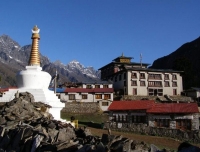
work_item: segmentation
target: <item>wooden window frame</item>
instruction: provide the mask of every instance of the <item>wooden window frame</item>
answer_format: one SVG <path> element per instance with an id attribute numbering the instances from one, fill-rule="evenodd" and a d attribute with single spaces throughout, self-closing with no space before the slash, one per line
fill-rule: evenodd
<path id="1" fill-rule="evenodd" d="M 140 81 L 140 86 L 146 86 L 145 81 Z"/>
<path id="2" fill-rule="evenodd" d="M 122 75 L 120 73 L 119 77 L 119 81 L 123 80 L 122 79 Z"/>
<path id="3" fill-rule="evenodd" d="M 192 124 L 191 119 L 176 119 L 176 129 L 187 130 L 191 130 L 192 126 Z"/>
<path id="4" fill-rule="evenodd" d="M 169 74 L 164 74 L 164 78 L 165 80 L 169 80 Z"/>
<path id="5" fill-rule="evenodd" d="M 87 90 L 88 89 L 91 89 L 92 87 L 92 85 L 86 85 Z"/>
<path id="6" fill-rule="evenodd" d="M 88 95 L 86 94 L 82 94 L 82 99 L 88 99 Z"/>
<path id="7" fill-rule="evenodd" d="M 172 80 L 177 80 L 177 75 L 176 74 L 172 74 Z"/>
<path id="8" fill-rule="evenodd" d="M 133 88 L 133 95 L 137 95 L 137 88 Z"/>
<path id="9" fill-rule="evenodd" d="M 132 81 L 134 80 L 131 81 L 131 86 L 137 86 L 137 81 L 136 80 Z"/>
<path id="10" fill-rule="evenodd" d="M 100 105 L 105 106 L 109 106 L 109 102 L 102 101 L 102 104 Z"/>
<path id="11" fill-rule="evenodd" d="M 95 88 L 100 88 L 100 85 L 95 85 Z"/>
<path id="12" fill-rule="evenodd" d="M 69 94 L 69 100 L 75 100 L 75 94 Z"/>
<path id="13" fill-rule="evenodd" d="M 104 94 L 104 98 L 105 100 L 110 99 L 111 99 L 111 95 L 109 94 Z"/>
<path id="14" fill-rule="evenodd" d="M 173 89 L 173 95 L 177 95 L 177 89 Z"/>
<path id="15" fill-rule="evenodd" d="M 131 73 L 131 78 L 137 78 L 137 73 Z"/>
<path id="16" fill-rule="evenodd" d="M 162 78 L 161 74 L 149 74 L 148 77 L 148 79 L 158 80 L 162 80 Z"/>
<path id="17" fill-rule="evenodd" d="M 115 82 L 117 82 L 117 76 L 115 76 Z"/>
<path id="18" fill-rule="evenodd" d="M 168 119 L 155 119 L 155 127 L 160 127 L 169 128 L 170 126 L 170 120 Z"/>
<path id="19" fill-rule="evenodd" d="M 103 88 L 109 88 L 109 86 L 107 85 L 103 85 Z"/>
<path id="20" fill-rule="evenodd" d="M 170 87 L 170 82 L 169 81 L 165 81 L 164 84 L 165 87 Z"/>
<path id="21" fill-rule="evenodd" d="M 123 76 L 124 80 L 126 80 L 126 73 L 124 73 Z"/>
<path id="22" fill-rule="evenodd" d="M 102 94 L 95 94 L 95 99 L 102 99 Z"/>
<path id="23" fill-rule="evenodd" d="M 145 73 L 140 73 L 140 79 L 145 79 Z"/>
<path id="24" fill-rule="evenodd" d="M 177 87 L 177 82 L 175 81 L 172 82 L 172 87 Z"/>

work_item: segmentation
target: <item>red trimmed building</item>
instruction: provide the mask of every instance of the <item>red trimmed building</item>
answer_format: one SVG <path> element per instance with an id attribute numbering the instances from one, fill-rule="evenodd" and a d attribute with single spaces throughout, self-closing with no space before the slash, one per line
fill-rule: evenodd
<path id="1" fill-rule="evenodd" d="M 61 101 L 66 102 L 75 102 L 73 101 L 80 102 L 97 102 L 103 111 L 107 111 L 107 110 L 109 106 L 113 100 L 113 95 L 114 89 L 113 91 L 112 83 L 110 83 L 106 81 L 101 81 L 103 82 L 88 83 L 90 82 L 76 83 L 78 84 L 73 83 L 72 85 L 69 84 L 65 87 L 59 90 L 58 88 L 57 93 L 59 96 Z"/>
<path id="2" fill-rule="evenodd" d="M 195 103 L 155 103 L 154 101 L 148 100 L 140 100 L 138 101 L 113 101 L 111 105 L 110 105 L 108 109 L 110 112 L 110 118 L 111 122 L 118 123 L 133 123 L 137 124 L 142 123 L 148 125 L 146 126 L 154 127 L 158 127 L 175 129 L 190 130 L 199 130 L 199 114 L 198 105 Z"/>

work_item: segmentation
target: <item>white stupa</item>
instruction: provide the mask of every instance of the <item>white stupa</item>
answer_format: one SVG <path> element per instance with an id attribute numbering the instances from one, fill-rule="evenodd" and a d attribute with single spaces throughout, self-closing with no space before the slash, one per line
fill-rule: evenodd
<path id="1" fill-rule="evenodd" d="M 39 32 L 40 30 L 36 25 L 32 30 L 32 47 L 28 66 L 26 66 L 26 69 L 21 71 L 17 73 L 16 77 L 17 81 L 17 89 L 10 89 L 0 98 L 0 102 L 8 102 L 15 98 L 15 93 L 20 92 L 28 92 L 32 94 L 33 95 L 36 102 L 42 102 L 51 106 L 53 108 L 50 108 L 49 112 L 53 115 L 54 119 L 61 120 L 60 113 L 63 107 L 65 107 L 65 104 L 60 101 L 54 92 L 49 90 L 48 88 L 51 80 L 51 76 L 49 73 L 42 71 L 42 69 L 40 66 L 40 60 L 39 47 L 38 43 L 40 38 Z"/>

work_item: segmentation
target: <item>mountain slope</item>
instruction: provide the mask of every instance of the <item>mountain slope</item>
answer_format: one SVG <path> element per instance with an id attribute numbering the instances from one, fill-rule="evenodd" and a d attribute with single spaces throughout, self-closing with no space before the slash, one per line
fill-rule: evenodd
<path id="1" fill-rule="evenodd" d="M 17 71 L 24 70 L 28 63 L 29 58 L 31 50 L 31 45 L 27 45 L 22 47 L 15 41 L 10 38 L 10 37 L 6 35 L 2 35 L 1 37 L 0 35 L 0 78 L 1 76 L 0 86 L 16 86 L 16 78 L 15 78 Z M 49 72 L 52 76 L 55 75 L 55 74 L 57 70 L 59 77 L 59 81 L 57 81 L 61 84 L 67 81 L 77 82 L 86 81 L 100 81 L 99 75 L 100 76 L 99 72 L 95 70 L 91 67 L 85 67 L 82 65 L 77 61 L 73 61 L 66 65 L 58 61 L 57 61 L 53 63 L 46 57 L 41 54 L 40 53 L 41 65 L 44 71 Z"/>
<path id="2" fill-rule="evenodd" d="M 168 55 L 155 60 L 150 68 L 163 69 L 167 69 L 182 70 L 184 71 L 183 76 L 183 85 L 184 89 L 188 89 L 191 87 L 200 87 L 200 43 L 200 37 L 193 41 L 183 44 L 182 46 L 175 51 Z"/>

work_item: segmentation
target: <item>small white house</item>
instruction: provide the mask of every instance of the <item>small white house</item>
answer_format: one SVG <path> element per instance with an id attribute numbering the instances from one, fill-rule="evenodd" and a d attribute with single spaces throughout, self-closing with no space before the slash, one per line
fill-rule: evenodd
<path id="1" fill-rule="evenodd" d="M 81 103 L 88 102 L 94 102 L 99 103 L 99 105 L 103 111 L 107 111 L 107 110 L 109 106 L 113 100 L 113 92 L 114 92 L 112 83 L 105 81 L 101 81 L 103 82 L 87 83 L 67 83 L 65 87 L 61 89 L 57 89 L 57 94 L 62 102 L 83 102 Z"/>

